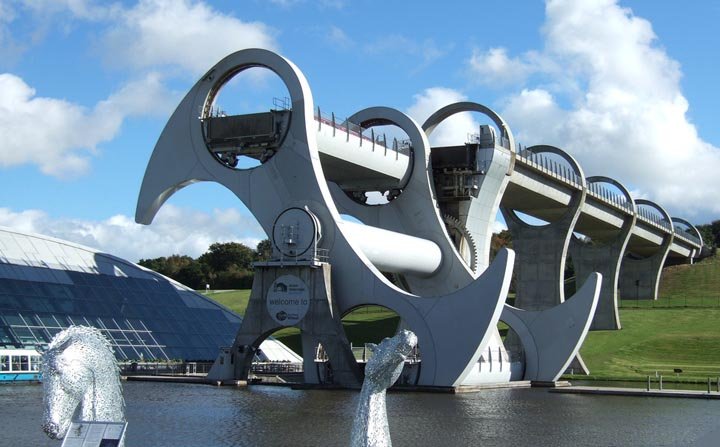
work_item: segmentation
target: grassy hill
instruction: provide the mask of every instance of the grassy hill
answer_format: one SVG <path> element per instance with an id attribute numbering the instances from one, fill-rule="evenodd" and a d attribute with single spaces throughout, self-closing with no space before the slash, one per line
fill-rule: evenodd
<path id="1" fill-rule="evenodd" d="M 623 329 L 619 331 L 595 331 L 589 333 L 581 350 L 581 354 L 591 372 L 592 376 L 597 378 L 640 379 L 657 372 L 665 377 L 676 376 L 673 372 L 675 368 L 683 369 L 680 378 L 702 380 L 708 377 L 720 377 L 720 309 L 677 308 L 623 309 L 620 312 Z"/>
<path id="2" fill-rule="evenodd" d="M 590 332 L 581 350 L 581 354 L 593 376 L 599 378 L 623 378 L 640 379 L 656 373 L 687 380 L 704 380 L 708 377 L 720 377 L 720 257 L 716 256 L 693 265 L 680 265 L 665 268 L 662 274 L 658 301 L 621 300 L 620 316 L 623 329 L 619 331 L 602 331 Z M 676 367 L 684 371 L 678 376 L 673 372 Z"/>
<path id="3" fill-rule="evenodd" d="M 620 312 L 623 329 L 619 331 L 600 331 L 590 332 L 580 352 L 591 371 L 593 379 L 642 379 L 657 372 L 668 378 L 676 377 L 674 369 L 683 369 L 678 379 L 697 380 L 720 376 L 720 257 L 716 256 L 696 264 L 668 267 L 663 272 L 660 289 L 660 299 L 656 301 L 622 300 Z M 397 316 L 381 307 L 368 307 L 354 312 L 342 319 L 348 337 L 356 347 L 365 342 L 376 342 L 391 334 L 397 325 Z M 211 293 L 211 298 L 242 314 L 249 298 L 249 290 Z M 300 352 L 299 332 L 294 329 L 285 329 L 273 335 Z"/>

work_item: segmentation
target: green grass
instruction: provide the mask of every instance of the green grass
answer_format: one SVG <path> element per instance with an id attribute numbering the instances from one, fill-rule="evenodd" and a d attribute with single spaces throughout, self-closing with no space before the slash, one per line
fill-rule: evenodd
<path id="1" fill-rule="evenodd" d="M 211 292 L 206 295 L 209 298 L 227 307 L 238 314 L 243 315 L 247 306 L 249 300 L 251 289 L 245 289 L 243 290 L 236 290 L 217 292 Z M 205 294 L 204 290 L 197 293 Z"/>
<path id="2" fill-rule="evenodd" d="M 592 377 L 610 379 L 641 379 L 656 372 L 665 376 L 675 376 L 674 369 L 679 368 L 684 371 L 679 376 L 686 379 L 700 380 L 720 376 L 720 309 L 622 309 L 620 313 L 623 329 L 619 331 L 594 331 L 589 333 L 581 350 L 581 354 L 591 372 Z"/>
<path id="3" fill-rule="evenodd" d="M 656 373 L 682 380 L 705 380 L 709 377 L 720 377 L 720 260 L 717 256 L 693 265 L 682 265 L 665 268 L 662 275 L 658 300 L 625 300 L 621 301 L 620 318 L 623 329 L 619 331 L 594 331 L 589 333 L 580 352 L 593 377 L 605 379 L 632 379 L 639 380 Z M 679 376 L 673 372 L 676 368 L 684 370 Z"/>

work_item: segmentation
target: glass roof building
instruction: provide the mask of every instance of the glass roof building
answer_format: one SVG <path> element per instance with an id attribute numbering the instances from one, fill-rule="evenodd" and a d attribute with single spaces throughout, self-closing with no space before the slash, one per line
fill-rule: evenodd
<path id="1" fill-rule="evenodd" d="M 198 293 L 166 277 L 120 258 L 69 242 L 45 236 L 24 233 L 0 226 L 0 348 L 31 348 L 47 344 L 57 332 L 71 325 L 89 325 L 101 329 L 111 342 L 118 360 L 163 360 L 214 361 L 221 346 L 231 346 L 242 320 L 238 315 Z M 299 358 L 289 353 L 290 360 Z"/>

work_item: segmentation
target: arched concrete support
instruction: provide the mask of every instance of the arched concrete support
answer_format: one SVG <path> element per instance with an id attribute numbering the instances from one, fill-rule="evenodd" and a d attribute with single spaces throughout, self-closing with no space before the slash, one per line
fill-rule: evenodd
<path id="1" fill-rule="evenodd" d="M 596 311 L 590 330 L 621 330 L 621 324 L 618 309 L 618 297 L 617 292 L 621 265 L 627 244 L 630 238 L 632 229 L 635 224 L 635 202 L 630 193 L 621 183 L 611 178 L 599 176 L 587 177 L 588 184 L 601 182 L 613 184 L 623 193 L 628 203 L 632 205 L 633 213 L 624 215 L 625 219 L 621 228 L 614 239 L 600 243 L 586 243 L 573 236 L 570 247 L 576 278 L 584 278 L 593 272 L 602 273 L 603 279 Z"/>
<path id="2" fill-rule="evenodd" d="M 512 236 L 513 248 L 517 254 L 515 267 L 516 279 L 516 297 L 515 306 L 527 310 L 544 310 L 564 302 L 564 272 L 567 252 L 573 230 L 581 211 L 587 190 L 583 188 L 573 192 L 568 208 L 564 215 L 556 221 L 543 226 L 532 226 L 522 221 L 513 210 L 501 206 L 501 210 Z M 552 153 L 563 157 L 571 166 L 584 186 L 585 177 L 581 167 L 570 155 L 558 148 L 551 146 L 541 145 L 529 147 L 527 151 L 535 153 Z"/>
<path id="3" fill-rule="evenodd" d="M 677 225 L 674 224 L 679 224 L 684 226 L 693 233 L 693 236 L 697 237 L 700 243 L 700 249 L 693 251 L 689 257 L 685 260 L 687 264 L 692 264 L 695 258 L 697 258 L 700 254 L 704 245 L 703 239 L 701 234 L 697 228 L 688 221 L 682 218 L 676 217 L 672 217 L 671 220 L 672 221 L 674 230 L 677 231 Z M 684 263 L 681 261 L 675 263 L 677 264 Z"/>
<path id="4" fill-rule="evenodd" d="M 232 372 L 232 376 L 221 377 L 218 371 L 208 378 L 212 380 L 247 380 L 255 353 L 262 342 L 272 333 L 286 327 L 295 327 L 301 330 L 303 352 L 314 353 L 319 343 L 321 343 L 329 359 L 332 371 L 332 383 L 338 385 L 351 388 L 358 388 L 362 382 L 362 374 L 355 360 L 343 329 L 340 316 L 332 299 L 330 265 L 324 264 L 319 267 L 297 266 L 280 268 L 276 267 L 256 267 L 250 299 L 242 322 L 232 347 L 230 360 L 232 367 L 225 370 L 226 374 Z M 300 279 L 306 284 L 309 295 L 309 304 L 307 313 L 298 323 L 291 326 L 280 325 L 267 311 L 266 298 L 274 281 L 280 276 L 291 275 Z M 304 379 L 306 383 L 320 383 L 321 378 L 313 355 L 304 355 Z"/>
<path id="5" fill-rule="evenodd" d="M 592 273 L 587 278 L 582 287 L 574 296 L 563 303 L 552 308 L 541 311 L 526 311 L 506 305 L 500 319 L 508 324 L 515 332 L 520 340 L 525 354 L 525 367 L 524 380 L 552 382 L 557 380 L 569 366 L 572 360 L 576 358 L 589 329 L 597 305 L 602 277 L 600 273 Z"/>
<path id="6" fill-rule="evenodd" d="M 458 207 L 447 213 L 458 219 L 473 237 L 477 251 L 476 272 L 483 272 L 487 266 L 489 261 L 492 233 L 499 205 L 509 180 L 509 176 L 512 172 L 514 163 L 514 137 L 509 127 L 500 115 L 484 105 L 472 102 L 460 102 L 443 107 L 428 118 L 422 126 L 428 139 L 436 127 L 446 119 L 456 114 L 466 112 L 477 112 L 485 114 L 497 125 L 501 133 L 501 141 L 491 148 L 481 148 L 483 162 L 485 167 L 484 174 L 480 177 L 478 195 L 472 199 L 453 202 L 453 206 Z"/>
<path id="7" fill-rule="evenodd" d="M 661 206 L 651 201 L 643 199 L 635 199 L 636 206 L 645 205 L 656 209 L 670 225 L 670 232 L 665 234 L 663 241 L 654 254 L 642 259 L 636 259 L 626 256 L 622 262 L 620 277 L 620 295 L 622 299 L 646 299 L 657 300 L 660 278 L 664 264 L 673 241 L 674 233 L 674 228 L 671 217 Z"/>
<path id="8" fill-rule="evenodd" d="M 329 251 L 333 275 L 333 298 L 340 314 L 362 305 L 378 304 L 394 310 L 418 337 L 422 353 L 422 369 L 417 384 L 437 386 L 458 386 L 477 362 L 493 333 L 487 329 L 496 325 L 508 291 L 514 258 L 513 251 L 502 250 L 481 277 L 474 279 L 454 250 L 446 257 L 447 250 L 442 247 L 443 263 L 453 264 L 444 271 L 448 276 L 436 277 L 437 288 L 448 292 L 421 296 L 408 293 L 393 285 L 371 263 L 344 227 L 322 170 L 318 153 L 311 92 L 304 75 L 288 60 L 267 50 L 252 49 L 237 52 L 223 59 L 199 80 L 178 106 L 161 134 L 145 173 L 136 211 L 136 221 L 149 224 L 165 201 L 180 188 L 197 181 L 214 181 L 230 189 L 253 214 L 267 234 L 271 234 L 274 220 L 288 208 L 297 207 L 312 213 L 320 224 L 323 236 L 317 247 Z M 234 170 L 219 162 L 208 149 L 196 111 L 206 109 L 215 92 L 228 78 L 244 69 L 259 66 L 272 70 L 285 82 L 292 100 L 291 118 L 287 134 L 274 156 L 258 167 L 250 170 Z M 443 243 L 438 234 L 451 243 L 438 218 L 437 211 L 422 214 L 428 237 L 439 245 Z M 420 140 L 427 148 L 425 133 L 397 113 L 392 121 L 406 123 L 414 144 Z M 426 189 L 431 191 L 425 170 Z M 425 205 L 425 198 L 420 198 L 420 207 Z"/>

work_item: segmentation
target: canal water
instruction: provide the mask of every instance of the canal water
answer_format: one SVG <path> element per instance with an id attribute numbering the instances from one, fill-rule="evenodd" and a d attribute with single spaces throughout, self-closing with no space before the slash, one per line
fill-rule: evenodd
<path id="1" fill-rule="evenodd" d="M 392 393 L 388 395 L 388 412 L 393 445 L 397 447 L 510 446 L 691 446 L 700 447 L 720 445 L 720 400 L 577 395 L 555 394 L 543 389 L 500 389 L 460 395 L 417 393 Z M 347 446 L 359 393 L 348 391 L 296 391 L 283 387 L 255 386 L 245 389 L 204 385 L 131 382 L 124 384 L 128 428 L 126 447 L 185 446 Z M 14 385 L 0 387 L 0 446 L 60 446 L 61 442 L 48 439 L 40 428 L 42 415 L 42 385 Z"/>

